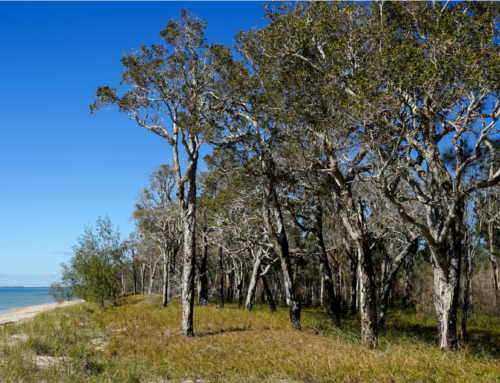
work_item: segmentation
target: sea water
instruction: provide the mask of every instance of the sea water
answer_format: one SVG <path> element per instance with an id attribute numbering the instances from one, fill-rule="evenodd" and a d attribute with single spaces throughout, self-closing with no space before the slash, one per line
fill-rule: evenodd
<path id="1" fill-rule="evenodd" d="M 48 295 L 49 288 L 0 288 L 0 313 L 3 313 L 11 311 L 17 308 L 29 306 L 38 305 L 55 302 L 51 295 Z"/>

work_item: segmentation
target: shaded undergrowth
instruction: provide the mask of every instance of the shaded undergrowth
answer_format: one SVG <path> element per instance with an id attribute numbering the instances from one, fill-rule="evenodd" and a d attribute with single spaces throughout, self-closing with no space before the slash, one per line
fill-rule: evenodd
<path id="1" fill-rule="evenodd" d="M 180 304 L 174 303 L 163 309 L 160 299 L 146 299 L 141 296 L 131 296 L 122 300 L 118 306 L 105 309 L 86 303 L 39 314 L 34 319 L 23 323 L 0 326 L 0 382 L 155 382 L 191 380 L 241 382 L 281 381 L 320 382 L 324 381 L 371 382 L 420 381 L 424 382 L 495 381 L 500 379 L 500 361 L 499 356 L 500 320 L 489 317 L 470 318 L 468 326 L 470 340 L 453 353 L 439 351 L 436 346 L 437 338 L 437 325 L 434 319 L 418 315 L 413 309 L 393 309 L 389 311 L 386 328 L 380 332 L 379 344 L 375 350 L 369 350 L 360 343 L 359 317 L 345 318 L 338 328 L 331 326 L 324 312 L 318 308 L 304 308 L 302 316 L 303 331 L 299 333 L 290 328 L 287 308 L 279 308 L 277 313 L 271 313 L 265 304 L 255 303 L 253 312 L 247 312 L 229 303 L 222 309 L 215 305 L 194 308 L 196 338 L 185 338 L 180 330 L 181 316 Z M 40 366 L 40 357 L 50 357 L 53 363 Z"/>

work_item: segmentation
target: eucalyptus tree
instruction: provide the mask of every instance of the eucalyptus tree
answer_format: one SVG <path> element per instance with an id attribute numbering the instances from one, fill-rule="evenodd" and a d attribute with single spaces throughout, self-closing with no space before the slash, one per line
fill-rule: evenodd
<path id="1" fill-rule="evenodd" d="M 356 199 L 352 189 L 360 174 L 368 170 L 365 161 L 370 152 L 370 147 L 359 139 L 372 121 L 371 111 L 364 108 L 360 95 L 370 94 L 371 89 L 365 90 L 366 86 L 371 83 L 371 77 L 367 75 L 366 66 L 373 45 L 370 32 L 365 22 L 369 14 L 368 4 L 362 3 L 279 3 L 268 10 L 269 25 L 265 29 L 239 34 L 240 51 L 253 65 L 257 74 L 265 79 L 281 104 L 273 109 L 273 116 L 293 129 L 281 129 L 280 133 L 288 135 L 292 142 L 300 142 L 303 149 L 301 154 L 306 159 L 307 168 L 302 170 L 323 173 L 329 186 L 333 202 L 346 230 L 356 245 L 361 272 L 361 322 L 363 343 L 373 347 L 377 340 L 375 280 L 372 256 L 372 241 L 366 225 L 366 211 L 362 203 Z"/>
<path id="2" fill-rule="evenodd" d="M 487 160 L 484 155 L 491 144 L 490 137 L 499 132 L 497 121 L 500 116 L 500 47 L 498 43 L 499 5 L 494 3 L 462 2 L 458 3 L 382 3 L 374 5 L 371 22 L 380 31 L 374 52 L 371 72 L 379 81 L 379 113 L 376 124 L 367 132 L 366 143 L 372 142 L 373 165 L 371 179 L 383 191 L 384 195 L 396 208 L 402 218 L 419 228 L 429 245 L 434 279 L 435 302 L 441 349 L 455 349 L 457 342 L 456 328 L 462 254 L 462 225 L 465 198 L 474 191 L 496 185 L 500 180 L 500 166 L 492 163 L 491 171 L 478 173 L 470 170 Z M 407 201 L 414 201 L 425 209 L 425 219 L 421 219 L 409 211 Z M 443 148 L 449 144 L 455 166 L 449 167 Z"/>
<path id="3" fill-rule="evenodd" d="M 352 185 L 357 180 L 370 180 L 384 190 L 384 197 L 394 204 L 401 217 L 419 228 L 429 244 L 432 254 L 440 344 L 443 349 L 456 347 L 456 311 L 461 253 L 461 211 L 465 196 L 478 189 L 494 186 L 500 179 L 498 165 L 487 176 L 474 180 L 465 177 L 466 170 L 480 162 L 491 136 L 497 132 L 496 122 L 500 114 L 498 99 L 499 70 L 498 39 L 498 3 L 380 3 L 333 3 L 279 5 L 268 12 L 270 23 L 265 29 L 243 35 L 244 53 L 259 63 L 260 75 L 274 78 L 273 85 L 287 95 L 283 118 L 301 118 L 303 122 L 296 139 L 306 138 L 320 150 L 320 155 L 311 157 L 311 169 L 324 172 L 331 181 L 332 193 L 345 227 L 357 245 L 362 271 L 362 336 L 365 343 L 373 346 L 376 341 L 375 289 L 370 235 L 366 226 L 366 209 L 353 198 Z M 404 201 L 415 198 L 428 212 L 425 222 L 411 216 Z M 451 142 L 457 165 L 452 173 L 446 166 L 441 148 L 444 142 Z M 472 142 L 473 152 L 469 157 L 463 155 L 466 142 Z M 401 183 L 407 183 L 403 190 L 411 190 L 410 195 L 397 187 Z"/>
<path id="4" fill-rule="evenodd" d="M 116 88 L 105 86 L 98 87 L 91 109 L 92 114 L 106 105 L 117 105 L 120 112 L 125 113 L 141 127 L 154 133 L 166 140 L 173 150 L 173 166 L 175 174 L 177 200 L 179 204 L 183 220 L 184 244 L 182 303 L 183 308 L 182 323 L 183 332 L 187 336 L 194 336 L 193 321 L 196 239 L 196 177 L 200 148 L 212 131 L 212 127 L 221 111 L 212 91 L 214 84 L 219 80 L 213 53 L 222 49 L 217 46 L 209 46 L 204 35 L 207 22 L 188 14 L 184 8 L 178 20 L 169 21 L 160 34 L 163 43 L 149 47 L 143 45 L 140 50 L 126 53 L 121 61 L 124 68 L 121 84 L 127 87 L 125 92 L 120 95 Z M 183 148 L 187 165 L 183 173 L 181 167 L 181 158 L 179 147 Z"/>

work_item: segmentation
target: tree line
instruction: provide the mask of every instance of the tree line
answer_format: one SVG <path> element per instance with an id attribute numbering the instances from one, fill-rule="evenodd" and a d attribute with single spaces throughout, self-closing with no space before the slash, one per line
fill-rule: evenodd
<path id="1" fill-rule="evenodd" d="M 182 302 L 182 326 L 185 336 L 194 336 L 193 306 L 217 296 L 222 306 L 226 300 L 235 300 L 249 311 L 258 291 L 273 311 L 279 302 L 288 306 L 292 327 L 301 330 L 301 306 L 321 300 L 333 325 L 338 325 L 344 316 L 360 313 L 362 341 L 369 347 L 376 346 L 378 330 L 385 325 L 387 309 L 396 298 L 409 305 L 417 281 L 432 280 L 432 291 L 441 349 L 457 348 L 458 308 L 462 309 L 461 333 L 465 339 L 467 318 L 474 304 L 474 276 L 488 264 L 492 271 L 493 298 L 498 306 L 498 185 L 500 178 L 497 120 L 500 116 L 499 4 L 476 2 L 368 2 L 304 2 L 265 5 L 265 27 L 236 34 L 234 49 L 207 41 L 204 34 L 207 23 L 183 10 L 179 19 L 170 21 L 160 33 L 162 43 L 123 54 L 121 88 L 99 86 L 90 109 L 92 113 L 112 104 L 142 127 L 162 137 L 173 150 L 172 163 L 153 169 L 148 187 L 139 192 L 134 216 L 138 230 L 118 248 L 129 261 L 127 271 L 113 274 L 120 281 L 133 274 L 134 288 L 153 292 L 159 274 L 164 307 L 175 297 Z M 206 171 L 199 171 L 200 147 L 211 144 L 214 153 L 205 157 Z M 117 259 L 116 270 L 126 270 Z"/>

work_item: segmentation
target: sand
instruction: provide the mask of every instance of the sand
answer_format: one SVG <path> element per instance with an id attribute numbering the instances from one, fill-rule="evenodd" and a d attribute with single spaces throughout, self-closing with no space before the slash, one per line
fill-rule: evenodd
<path id="1" fill-rule="evenodd" d="M 10 312 L 0 314 L 0 324 L 10 323 L 17 322 L 30 319 L 34 317 L 38 313 L 49 310 L 59 307 L 63 307 L 80 303 L 84 302 L 84 300 L 75 300 L 66 302 L 58 303 L 54 303 L 39 305 L 17 308 Z"/>

